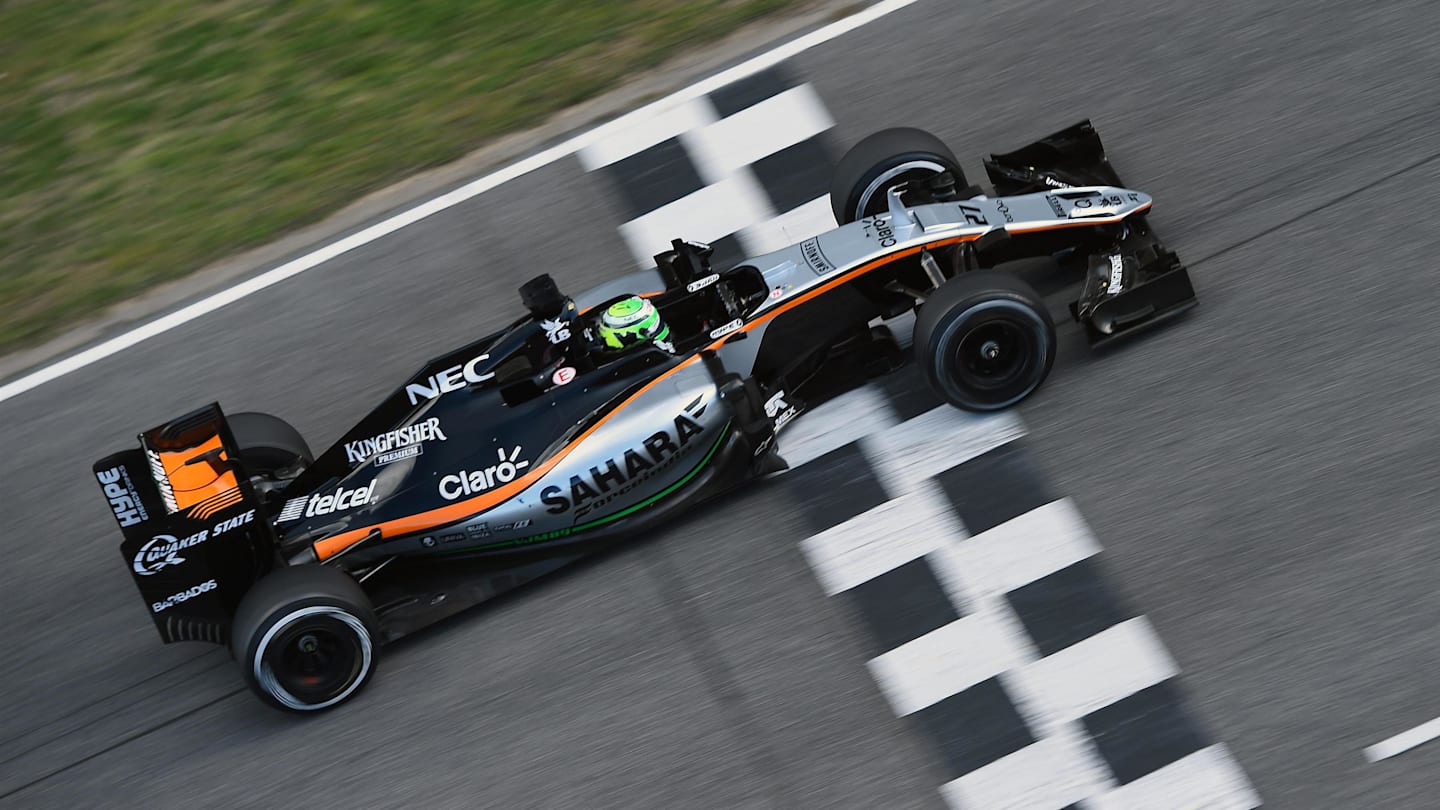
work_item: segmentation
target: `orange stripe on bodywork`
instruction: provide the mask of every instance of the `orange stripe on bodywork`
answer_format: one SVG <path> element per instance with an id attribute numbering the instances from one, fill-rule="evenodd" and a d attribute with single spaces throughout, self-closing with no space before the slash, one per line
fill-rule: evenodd
<path id="1" fill-rule="evenodd" d="M 227 460 L 218 433 L 201 444 L 178 451 L 159 452 L 158 456 L 174 495 L 177 509 L 184 509 L 237 488 L 238 483 L 233 472 L 227 471 L 217 474 L 214 467 L 204 462 L 192 464 L 188 462 L 211 451 L 223 450 L 218 459 L 222 463 Z"/>
<path id="2" fill-rule="evenodd" d="M 698 360 L 698 354 L 687 359 L 648 383 L 614 410 L 529 473 L 501 487 L 467 500 L 417 514 L 347 531 L 316 541 L 313 546 L 319 560 L 329 559 L 362 540 L 378 528 L 383 536 L 416 533 L 459 520 L 500 503 L 527 488 L 554 467 L 585 439 L 626 406 L 658 383 Z M 922 251 L 978 239 L 983 233 L 943 239 L 897 251 L 848 271 L 802 294 L 789 299 L 744 325 L 737 332 L 748 331 L 836 287 L 877 268 Z M 1114 217 L 1015 231 L 1019 233 L 1110 223 L 1124 218 Z M 734 337 L 731 333 L 707 345 L 704 349 L 715 349 Z M 1149 209 L 1148 204 L 1126 216 Z M 661 293 L 646 293 L 645 297 Z"/>
<path id="3" fill-rule="evenodd" d="M 383 536 L 418 532 L 459 520 L 500 503 L 526 489 L 554 467 L 576 447 L 627 405 L 673 374 L 699 360 L 699 356 L 692 356 L 650 381 L 628 398 L 620 405 L 527 474 L 507 484 L 472 498 L 425 512 L 347 531 L 316 541 L 314 547 L 317 557 L 322 561 L 335 555 L 363 539 L 378 528 Z"/>

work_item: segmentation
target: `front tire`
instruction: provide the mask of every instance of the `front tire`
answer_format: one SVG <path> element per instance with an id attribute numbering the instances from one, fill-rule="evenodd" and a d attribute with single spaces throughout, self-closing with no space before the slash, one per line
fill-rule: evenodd
<path id="1" fill-rule="evenodd" d="M 833 176 L 830 198 L 837 223 L 843 225 L 887 211 L 888 206 L 887 193 L 890 188 L 903 183 L 916 182 L 943 172 L 950 172 L 960 189 L 967 185 L 964 174 L 953 152 L 937 137 L 922 130 L 911 128 L 892 128 L 869 135 L 853 146 L 840 160 Z"/>
<path id="2" fill-rule="evenodd" d="M 989 412 L 1011 407 L 1032 394 L 1047 377 L 1053 365 L 1057 342 L 1054 323 L 1035 290 L 1020 278 L 1005 272 L 989 270 L 964 273 L 946 282 L 921 306 L 916 322 L 914 344 L 917 362 L 930 386 L 950 404 L 969 411 Z"/>
<path id="3" fill-rule="evenodd" d="M 262 701 L 278 709 L 298 713 L 310 713 L 329 709 L 354 697 L 372 678 L 378 659 L 377 623 L 367 595 L 350 576 L 336 569 L 313 564 L 281 568 L 264 577 L 240 600 L 231 629 L 231 648 L 246 684 Z"/>

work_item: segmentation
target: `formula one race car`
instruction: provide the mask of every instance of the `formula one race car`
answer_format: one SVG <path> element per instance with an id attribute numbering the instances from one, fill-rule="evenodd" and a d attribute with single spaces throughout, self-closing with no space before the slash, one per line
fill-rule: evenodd
<path id="1" fill-rule="evenodd" d="M 1088 121 L 985 163 L 995 197 L 968 183 L 953 154 L 935 137 L 914 129 L 890 129 L 861 140 L 838 164 L 831 197 L 839 227 L 795 245 L 727 267 L 711 267 L 709 246 L 676 239 L 649 273 L 617 280 L 573 299 L 542 275 L 519 289 L 526 312 L 507 327 L 429 362 L 318 457 L 293 428 L 272 415 L 224 412 L 213 403 L 139 435 L 140 447 L 106 456 L 93 469 L 124 535 L 121 551 L 164 642 L 199 640 L 229 646 L 249 686 L 267 703 L 299 713 L 325 709 L 352 697 L 373 675 L 381 644 L 518 586 L 744 481 L 785 470 L 775 434 L 811 406 L 905 362 L 883 320 L 916 311 L 912 352 L 926 380 L 947 403 L 977 412 L 1007 408 L 1035 392 L 1053 365 L 1056 329 L 1038 294 L 1011 269 L 1018 259 L 1039 257 L 1075 274 L 1080 290 L 1069 311 L 1096 344 L 1138 331 L 1194 305 L 1188 274 L 1145 223 L 1151 197 L 1121 185 Z"/>

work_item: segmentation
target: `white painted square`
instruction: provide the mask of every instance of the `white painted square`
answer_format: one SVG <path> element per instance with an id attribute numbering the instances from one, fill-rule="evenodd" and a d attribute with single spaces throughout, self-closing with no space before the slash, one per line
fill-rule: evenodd
<path id="1" fill-rule="evenodd" d="M 922 491 L 888 501 L 850 520 L 802 541 L 801 547 L 827 594 L 832 595 L 847 590 L 963 537 L 963 530 L 953 516 L 946 501 L 939 493 Z"/>
<path id="2" fill-rule="evenodd" d="M 1011 411 L 981 415 L 944 405 L 908 420 L 892 430 L 870 435 L 861 445 L 888 491 L 898 493 L 913 491 L 935 475 L 985 453 L 1024 435 L 1025 429 L 1018 416 Z"/>
<path id="3" fill-rule="evenodd" d="M 834 126 L 833 120 L 813 87 L 806 83 L 770 97 L 713 124 L 687 132 L 683 137 L 697 165 L 702 164 L 721 177 L 747 168 L 757 161 L 816 135 Z"/>
<path id="4" fill-rule="evenodd" d="M 836 227 L 828 196 L 823 196 L 812 200 L 771 219 L 755 223 L 742 232 L 747 244 L 752 246 L 753 256 L 776 251 L 800 242 Z"/>
<path id="5" fill-rule="evenodd" d="M 870 660 L 867 665 L 898 717 L 908 715 L 1025 663 L 1030 653 L 1023 638 L 1017 638 L 1007 623 L 995 621 L 992 613 L 981 613 L 963 617 Z"/>
<path id="6" fill-rule="evenodd" d="M 1142 778 L 1091 799 L 1087 806 L 1099 810 L 1153 810 L 1158 807 L 1167 810 L 1249 810 L 1260 806 L 1261 802 L 1242 771 L 1223 745 L 1217 744 L 1193 754 Z"/>
<path id="7" fill-rule="evenodd" d="M 694 99 L 664 109 L 652 110 L 645 108 L 642 115 L 633 115 L 621 124 L 611 125 L 603 136 L 578 151 L 577 157 L 586 171 L 592 171 L 627 158 L 672 138 L 680 137 L 686 133 L 713 124 L 718 118 L 711 103 L 706 99 Z"/>
<path id="8" fill-rule="evenodd" d="M 712 242 L 740 230 L 753 222 L 773 216 L 769 202 L 756 180 L 748 174 L 732 176 L 721 182 L 707 186 L 671 203 L 621 225 L 620 231 L 636 260 L 643 266 L 653 266 L 655 255 L 670 248 L 672 240 L 678 238 L 694 241 Z"/>
<path id="9" fill-rule="evenodd" d="M 823 403 L 812 410 L 807 411 L 783 428 L 777 438 L 779 453 L 793 469 L 823 455 L 872 433 L 892 428 L 899 422 L 883 392 L 873 387 L 867 386 L 847 392 Z"/>
<path id="10" fill-rule="evenodd" d="M 1180 672 L 1146 618 L 1139 617 L 1122 623 L 1058 652 L 1022 667 L 1011 675 L 1011 682 L 1026 695 L 1029 711 L 1044 716 L 1043 723 L 1077 721 L 1085 715 L 1176 675 Z"/>
<path id="11" fill-rule="evenodd" d="M 913 335 L 916 316 L 915 311 L 909 310 L 891 319 L 885 320 L 878 319 L 871 324 L 876 325 L 882 325 L 888 328 L 902 350 L 910 351 L 913 344 Z"/>
<path id="12" fill-rule="evenodd" d="M 1042 506 L 962 542 L 952 552 L 936 560 L 937 568 L 943 567 L 946 578 L 961 584 L 962 591 L 972 600 L 997 597 L 1096 554 L 1101 549 L 1071 501 L 1066 498 Z"/>
<path id="13" fill-rule="evenodd" d="M 1006 757 L 943 785 L 940 791 L 947 804 L 956 810 L 1057 810 L 1103 792 L 1115 784 L 1087 740 L 1078 730 L 1072 729 L 1066 733 L 1044 738 Z M 1168 810 L 1168 805 L 1161 803 L 1152 806 L 1149 810 Z"/>

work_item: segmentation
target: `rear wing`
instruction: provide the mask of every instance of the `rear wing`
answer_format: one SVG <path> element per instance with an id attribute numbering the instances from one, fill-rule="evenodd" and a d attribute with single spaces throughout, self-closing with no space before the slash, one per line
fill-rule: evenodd
<path id="1" fill-rule="evenodd" d="M 268 520 L 238 460 L 234 439 L 219 405 L 213 403 L 139 435 L 140 447 L 112 454 L 96 462 L 92 470 L 124 538 L 120 550 L 164 642 L 201 640 L 224 644 L 235 608 L 247 589 L 274 565 L 275 538 Z"/>

